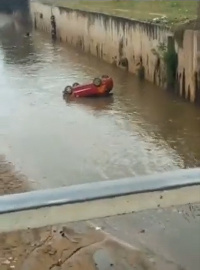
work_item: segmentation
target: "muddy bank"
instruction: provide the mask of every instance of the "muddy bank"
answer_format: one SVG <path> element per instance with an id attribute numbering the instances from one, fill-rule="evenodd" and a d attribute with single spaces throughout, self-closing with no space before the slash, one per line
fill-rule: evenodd
<path id="1" fill-rule="evenodd" d="M 0 195 L 18 193 L 20 193 L 28 191 L 30 188 L 26 177 L 20 173 L 16 172 L 14 167 L 12 164 L 12 163 L 6 161 L 4 157 L 0 155 Z"/>
<path id="2" fill-rule="evenodd" d="M 69 269 L 78 270 L 85 269 L 89 270 L 102 269 L 142 269 L 155 269 L 150 259 L 144 253 L 125 244 L 120 243 L 102 231 L 98 231 L 91 227 L 81 224 L 77 224 L 70 227 L 64 227 L 46 228 L 38 230 L 18 232 L 18 234 L 14 233 L 7 235 L 1 235 L 1 239 L 4 247 L 1 251 L 3 258 L 0 258 L 1 262 L 1 270 L 7 270 L 11 269 L 22 270 L 60 270 Z"/>

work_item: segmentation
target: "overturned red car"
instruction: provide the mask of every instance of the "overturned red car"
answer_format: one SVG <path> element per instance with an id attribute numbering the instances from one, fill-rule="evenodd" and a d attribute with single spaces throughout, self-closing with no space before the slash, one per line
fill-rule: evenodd
<path id="1" fill-rule="evenodd" d="M 113 79 L 110 77 L 106 75 L 103 75 L 103 76 L 95 78 L 94 79 L 92 83 L 88 84 L 84 84 L 80 85 L 79 83 L 75 83 L 71 86 L 66 86 L 63 92 L 64 95 L 66 95 L 74 97 L 92 97 L 105 96 L 110 95 L 110 93 L 113 88 Z"/>

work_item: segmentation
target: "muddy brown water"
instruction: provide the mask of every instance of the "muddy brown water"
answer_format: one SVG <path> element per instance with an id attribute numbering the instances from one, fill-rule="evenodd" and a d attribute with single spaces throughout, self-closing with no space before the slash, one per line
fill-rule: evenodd
<path id="1" fill-rule="evenodd" d="M 65 45 L 59 43 L 55 44 L 44 34 L 36 32 L 29 38 L 24 37 L 26 30 L 10 18 L 1 18 L 0 46 L 0 149 L 3 154 L 31 179 L 35 179 L 41 188 L 75 184 L 87 182 L 121 178 L 141 174 L 146 174 L 186 167 L 194 167 L 200 165 L 200 109 L 177 98 L 173 95 L 146 82 L 140 82 L 136 77 L 87 55 L 82 54 Z M 76 100 L 76 102 L 65 102 L 62 97 L 62 92 L 65 86 L 74 82 L 87 82 L 102 74 L 108 74 L 113 77 L 115 85 L 113 98 Z"/>

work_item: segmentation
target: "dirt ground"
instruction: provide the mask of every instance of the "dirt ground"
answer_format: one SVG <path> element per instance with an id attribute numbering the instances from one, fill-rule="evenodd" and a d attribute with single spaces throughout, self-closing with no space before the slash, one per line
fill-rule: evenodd
<path id="1" fill-rule="evenodd" d="M 155 269 L 148 258 L 140 251 L 124 244 L 120 243 L 102 231 L 98 231 L 93 228 L 88 227 L 83 228 L 83 224 L 80 229 L 76 228 L 76 230 L 69 227 L 57 227 L 38 229 L 30 231 L 26 231 L 15 233 L 15 232 L 8 235 L 2 234 L 0 238 L 1 246 L 0 250 L 1 254 L 0 262 L 1 264 L 0 270 L 14 269 L 19 270 L 63 270 L 67 269 L 78 270 L 84 269 L 91 270 L 100 269 L 104 270 L 111 269 L 120 269 L 124 270 L 133 269 Z"/>
<path id="2" fill-rule="evenodd" d="M 0 156 L 0 195 L 16 193 L 19 193 L 27 191 L 29 188 L 27 180 L 26 182 L 26 177 L 21 174 L 16 172 L 14 167 L 11 163 L 7 162 L 3 156 L 1 154 Z"/>
<path id="3" fill-rule="evenodd" d="M 7 270 L 11 269 L 22 270 L 62 270 L 66 269 L 79 270 L 85 269 L 89 270 L 98 269 L 118 269 L 122 270 L 135 269 L 155 269 L 150 259 L 142 252 L 126 244 L 120 242 L 104 232 L 96 228 L 90 226 L 86 223 L 77 223 L 70 226 L 62 226 L 50 227 L 38 229 L 14 232 L 8 234 L 4 233 L 0 233 L 0 270 Z M 1 156 L 0 163 L 0 195 L 24 192 L 29 191 L 29 187 L 24 176 L 15 172 L 14 167 Z"/>

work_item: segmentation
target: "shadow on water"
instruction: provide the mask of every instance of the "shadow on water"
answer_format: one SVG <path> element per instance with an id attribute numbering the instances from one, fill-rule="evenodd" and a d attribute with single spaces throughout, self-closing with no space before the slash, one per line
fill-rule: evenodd
<path id="1" fill-rule="evenodd" d="M 63 96 L 63 98 L 68 106 L 81 106 L 81 107 L 95 111 L 104 111 L 111 110 L 114 102 L 114 98 L 113 96 L 93 98 L 79 98 L 73 99 L 73 100 L 68 97 Z"/>
<path id="2" fill-rule="evenodd" d="M 172 93 L 166 92 L 150 84 L 141 84 L 138 82 L 139 91 L 134 91 L 134 94 L 128 91 L 127 95 L 127 99 L 120 98 L 121 107 L 129 114 L 131 114 L 132 108 L 139 112 L 142 117 L 150 124 L 149 131 L 151 131 L 153 126 L 154 138 L 158 140 L 162 138 L 167 142 L 170 147 L 178 152 L 184 161 L 185 167 L 193 167 L 200 166 L 200 146 L 199 142 L 200 130 L 200 108 L 195 106 L 194 104 L 190 104 L 173 95 Z M 127 80 L 127 89 L 133 89 L 131 81 Z M 142 110 L 138 109 L 142 107 Z"/>
<path id="3" fill-rule="evenodd" d="M 1 48 L 4 53 L 4 60 L 6 64 L 26 65 L 38 60 L 35 55 L 35 51 L 34 46 L 32 40 L 32 36 L 26 36 L 26 34 L 31 32 L 32 26 L 30 19 L 29 14 L 24 15 L 24 12 L 18 12 L 12 15 L 0 14 L 0 44 Z"/>

